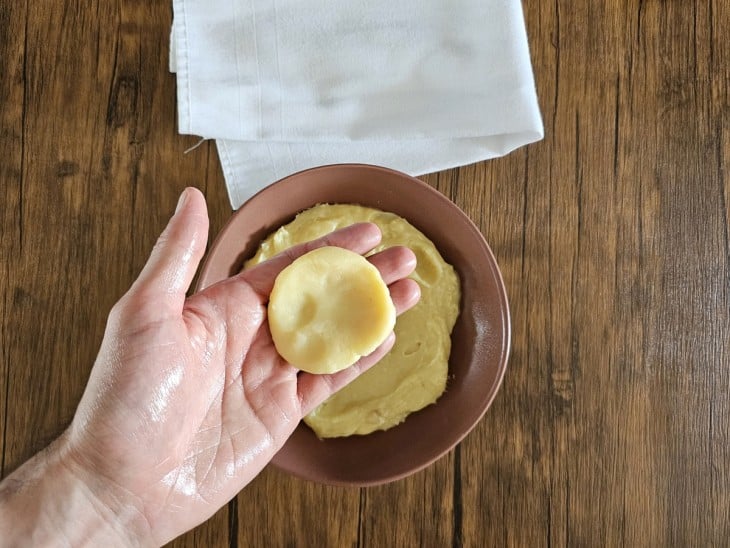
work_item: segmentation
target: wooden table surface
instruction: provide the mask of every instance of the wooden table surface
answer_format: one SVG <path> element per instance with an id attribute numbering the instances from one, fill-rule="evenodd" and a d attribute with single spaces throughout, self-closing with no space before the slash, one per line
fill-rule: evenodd
<path id="1" fill-rule="evenodd" d="M 514 341 L 507 375 L 496 401 L 474 431 L 452 452 L 422 472 L 396 483 L 372 488 L 333 488 L 301 481 L 269 468 L 207 523 L 176 541 L 175 546 L 588 546 L 727 546 L 730 530 L 730 245 L 728 235 L 730 188 L 730 1 L 615 0 L 594 2 L 524 0 L 524 7 L 546 139 L 499 159 L 423 177 L 458 204 L 480 227 L 501 265 L 511 304 Z M 0 3 L 0 210 L 1 214 L 0 391 L 2 474 L 6 475 L 68 426 L 85 385 L 110 307 L 135 278 L 185 185 L 200 187 L 208 197 L 213 237 L 231 213 L 215 148 L 210 142 L 184 154 L 198 139 L 176 134 L 175 78 L 167 71 L 170 2 L 39 0 Z"/>

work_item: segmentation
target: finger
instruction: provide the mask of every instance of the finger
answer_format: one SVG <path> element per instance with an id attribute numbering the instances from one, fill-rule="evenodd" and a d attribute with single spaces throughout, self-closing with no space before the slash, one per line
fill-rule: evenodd
<path id="1" fill-rule="evenodd" d="M 162 309 L 182 310 L 186 292 L 190 285 L 205 250 L 208 234 L 209 223 L 205 200 L 200 191 L 194 188 L 186 188 L 180 197 L 176 211 L 156 243 L 146 264 L 130 290 L 129 294 L 140 297 L 140 306 L 146 303 Z"/>
<path id="2" fill-rule="evenodd" d="M 402 278 L 404 278 L 413 272 L 416 266 L 416 256 L 409 248 L 401 246 L 395 246 L 373 255 L 367 258 L 379 271 L 384 281 L 388 285 Z"/>
<path id="3" fill-rule="evenodd" d="M 280 272 L 297 258 L 308 252 L 321 247 L 330 246 L 342 247 L 363 255 L 378 244 L 381 238 L 381 233 L 378 227 L 372 223 L 358 223 L 333 232 L 321 238 L 295 246 L 275 256 L 268 260 L 238 274 L 259 293 L 263 295 L 269 295 L 273 287 L 274 281 Z"/>
<path id="4" fill-rule="evenodd" d="M 301 372 L 298 377 L 298 385 L 297 389 L 302 417 L 307 414 L 336 392 L 351 382 L 379 361 L 392 347 L 395 341 L 395 336 L 392 332 L 385 341 L 372 353 L 362 358 L 352 366 L 348 368 L 333 374 L 320 375 Z"/>
<path id="5" fill-rule="evenodd" d="M 390 295 L 396 309 L 396 314 L 399 315 L 413 307 L 417 304 L 421 296 L 420 287 L 417 282 L 409 278 L 405 278 L 394 283 L 389 286 Z"/>

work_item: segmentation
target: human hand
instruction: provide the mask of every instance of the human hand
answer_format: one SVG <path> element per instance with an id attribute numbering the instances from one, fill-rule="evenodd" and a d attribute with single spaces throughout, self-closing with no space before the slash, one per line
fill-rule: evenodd
<path id="1" fill-rule="evenodd" d="M 122 528 L 134 542 L 161 545 L 208 518 L 254 478 L 282 446 L 304 415 L 376 362 L 389 350 L 395 340 L 393 334 L 374 352 L 350 368 L 335 374 L 318 376 L 297 371 L 275 352 L 266 320 L 266 304 L 276 275 L 297 256 L 322 245 L 336 245 L 364 254 L 379 243 L 380 231 L 372 224 L 357 224 L 293 249 L 187 298 L 186 293 L 204 252 L 209 225 L 204 199 L 197 190 L 188 189 L 138 279 L 112 310 L 97 360 L 72 424 L 53 450 L 62 457 L 64 469 L 84 485 L 102 513 L 123 520 Z M 406 277 L 415 268 L 415 256 L 407 248 L 392 248 L 370 257 L 388 285 L 398 314 L 416 304 L 420 294 L 416 283 Z"/>

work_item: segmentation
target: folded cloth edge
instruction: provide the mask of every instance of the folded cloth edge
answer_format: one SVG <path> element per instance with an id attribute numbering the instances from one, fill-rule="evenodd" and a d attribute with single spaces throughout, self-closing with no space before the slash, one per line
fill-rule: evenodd
<path id="1" fill-rule="evenodd" d="M 249 141 L 226 139 L 221 135 L 203 135 L 203 138 L 215 138 L 231 204 L 235 209 L 258 191 L 287 175 L 319 165 L 339 163 L 363 163 L 387 166 L 416 176 L 435 171 L 457 167 L 505 155 L 519 147 L 540 140 L 544 134 L 531 63 L 527 33 L 521 2 L 517 0 L 513 3 L 514 14 L 520 17 L 513 30 L 517 39 L 517 50 L 513 52 L 529 67 L 518 93 L 523 99 L 514 103 L 519 112 L 516 127 L 490 127 L 487 135 L 472 134 L 454 132 L 436 139 L 427 133 L 422 136 L 401 138 L 384 134 L 371 143 L 366 135 L 360 139 L 351 135 L 331 141 L 325 137 L 318 140 L 308 136 L 292 141 L 290 135 L 286 138 Z M 187 42 L 188 38 L 186 0 L 173 0 L 174 16 L 170 37 L 170 72 L 177 72 L 178 128 L 181 133 L 191 126 L 192 93 L 190 85 Z M 390 144 L 399 151 L 412 150 L 415 142 L 423 148 L 412 155 L 422 158 L 395 157 L 389 153 L 382 155 L 374 154 L 370 146 Z M 444 148 L 440 146 L 445 140 L 465 146 L 455 154 L 453 146 Z M 305 144 L 309 153 L 292 157 L 292 147 L 301 149 Z M 276 150 L 286 150 L 289 157 L 274 158 L 272 147 Z M 260 151 L 268 152 L 268 158 Z"/>

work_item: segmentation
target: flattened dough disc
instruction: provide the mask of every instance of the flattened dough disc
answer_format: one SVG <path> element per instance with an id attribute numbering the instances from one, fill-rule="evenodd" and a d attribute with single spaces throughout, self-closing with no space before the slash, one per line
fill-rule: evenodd
<path id="1" fill-rule="evenodd" d="M 377 269 L 359 254 L 339 247 L 323 247 L 310 252 L 298 258 L 278 275 L 271 294 L 268 309 L 268 321 L 276 349 L 281 356 L 298 369 L 317 374 L 334 373 L 355 363 L 360 357 L 371 353 L 385 340 L 395 325 L 396 312 L 387 287 Z"/>

